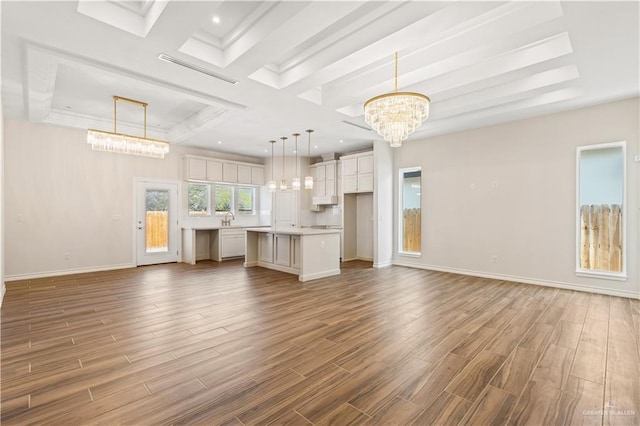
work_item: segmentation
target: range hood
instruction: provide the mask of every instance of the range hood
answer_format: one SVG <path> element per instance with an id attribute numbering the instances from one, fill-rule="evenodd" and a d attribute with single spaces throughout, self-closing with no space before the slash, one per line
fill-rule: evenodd
<path id="1" fill-rule="evenodd" d="M 312 204 L 317 205 L 333 205 L 338 204 L 338 196 L 333 195 L 335 196 L 316 196 L 312 197 Z"/>

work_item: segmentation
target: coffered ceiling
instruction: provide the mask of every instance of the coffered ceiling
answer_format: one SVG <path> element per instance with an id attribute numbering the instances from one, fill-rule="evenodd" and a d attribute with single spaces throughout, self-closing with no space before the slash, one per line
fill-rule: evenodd
<path id="1" fill-rule="evenodd" d="M 2 2 L 2 99 L 5 117 L 73 127 L 111 130 L 113 126 L 113 94 L 148 102 L 148 135 L 178 144 L 259 157 L 268 155 L 268 140 L 313 128 L 313 154 L 354 151 L 369 146 L 378 137 L 364 122 L 362 104 L 370 97 L 393 90 L 393 52 L 399 51 L 399 89 L 423 93 L 432 99 L 430 119 L 409 139 L 414 140 L 639 95 L 639 2 L 542 2 L 264 1 L 84 1 L 60 2 Z M 132 105 L 118 104 L 118 131 L 136 134 L 142 131 L 142 113 Z M 157 59 L 161 52 L 207 73 Z M 209 74 L 237 81 L 234 85 Z"/>

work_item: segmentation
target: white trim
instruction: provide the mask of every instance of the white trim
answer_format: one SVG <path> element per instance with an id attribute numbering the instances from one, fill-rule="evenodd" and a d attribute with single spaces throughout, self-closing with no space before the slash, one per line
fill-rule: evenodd
<path id="1" fill-rule="evenodd" d="M 46 278 L 50 277 L 86 273 L 96 272 L 132 268 L 136 268 L 136 264 L 117 264 L 115 265 L 111 265 L 98 267 L 82 268 L 50 271 L 32 274 L 23 274 L 9 275 L 5 277 L 5 281 L 13 281 L 35 279 Z"/>
<path id="2" fill-rule="evenodd" d="M 575 271 L 576 275 L 582 277 L 603 279 L 619 281 L 627 281 L 627 275 L 622 273 L 612 272 L 597 270 L 580 269 Z"/>
<path id="3" fill-rule="evenodd" d="M 275 270 L 286 273 L 292 274 L 297 276 L 300 274 L 300 270 L 301 269 L 288 266 L 279 265 L 274 263 L 266 262 L 265 262 L 258 260 L 257 266 L 263 267 L 263 268 Z"/>
<path id="4" fill-rule="evenodd" d="M 410 252 L 400 251 L 397 253 L 399 257 L 400 256 L 412 258 L 421 258 L 422 256 L 421 252 Z"/>
<path id="5" fill-rule="evenodd" d="M 0 308 L 2 305 L 3 299 L 6 292 L 6 286 L 3 282 L 0 291 Z"/>
<path id="6" fill-rule="evenodd" d="M 609 288 L 587 286 L 571 283 L 544 280 L 500 274 L 494 274 L 476 271 L 461 269 L 428 265 L 423 265 L 394 261 L 393 265 L 429 270 L 493 279 L 498 280 L 515 282 L 557 288 L 593 293 L 604 294 L 614 296 L 630 298 L 636 299 L 640 299 L 640 293 L 617 290 L 613 290 Z"/>
<path id="7" fill-rule="evenodd" d="M 340 275 L 341 271 L 339 267 L 338 269 L 331 270 L 314 273 L 313 274 L 299 275 L 298 279 L 302 282 L 323 278 L 331 276 Z"/>
<path id="8" fill-rule="evenodd" d="M 371 266 L 374 268 L 383 268 L 388 267 L 393 265 L 394 264 L 390 261 L 386 262 L 375 263 Z"/>
<path id="9" fill-rule="evenodd" d="M 404 237 L 402 229 L 403 229 L 403 200 L 404 194 L 403 190 L 404 186 L 404 182 L 403 177 L 404 173 L 408 173 L 418 171 L 422 172 L 422 166 L 414 166 L 410 167 L 404 167 L 398 168 L 397 179 L 398 177 L 398 202 L 396 212 L 398 214 L 396 224 L 398 230 L 396 238 L 397 248 L 397 254 L 407 256 L 421 256 L 421 253 L 412 253 L 403 251 L 399 248 L 403 247 L 403 241 Z M 421 194 L 420 199 L 420 208 L 422 213 L 422 202 L 423 198 Z M 422 186 L 422 176 L 420 176 L 420 183 Z M 422 235 L 422 228 L 420 232 Z"/>

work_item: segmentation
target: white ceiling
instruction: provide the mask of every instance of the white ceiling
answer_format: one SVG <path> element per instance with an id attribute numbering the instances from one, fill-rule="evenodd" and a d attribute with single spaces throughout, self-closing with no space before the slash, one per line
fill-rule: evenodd
<path id="1" fill-rule="evenodd" d="M 399 90 L 422 92 L 432 99 L 430 119 L 409 139 L 417 139 L 630 97 L 639 95 L 639 2 L 519 2 L 285 1 L 277 2 L 233 1 L 205 2 L 144 0 L 140 1 L 84 1 L 2 2 L 2 100 L 5 117 L 82 128 L 113 129 L 113 94 L 148 102 L 148 135 L 179 144 L 251 156 L 268 156 L 268 140 L 301 132 L 302 154 L 306 154 L 306 129 L 313 128 L 312 155 L 354 151 L 370 146 L 377 135 L 364 122 L 362 105 L 370 97 L 393 90 L 393 53 L 399 51 Z M 142 111 L 131 104 L 118 103 L 118 131 L 138 134 L 142 127 Z M 238 81 L 235 86 L 210 76 L 157 59 L 160 52 Z"/>

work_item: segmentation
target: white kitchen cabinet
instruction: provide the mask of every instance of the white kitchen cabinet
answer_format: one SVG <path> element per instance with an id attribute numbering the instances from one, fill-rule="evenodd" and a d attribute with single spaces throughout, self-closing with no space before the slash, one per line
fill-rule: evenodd
<path id="1" fill-rule="evenodd" d="M 373 153 L 364 153 L 341 157 L 342 165 L 342 187 L 343 193 L 354 193 L 373 192 L 374 187 L 373 170 Z"/>
<path id="2" fill-rule="evenodd" d="M 188 156 L 184 156 L 184 178 L 188 181 L 202 181 L 249 185 L 264 185 L 264 166 L 204 157 Z"/>
<path id="3" fill-rule="evenodd" d="M 264 167 L 262 166 L 251 166 L 251 184 L 256 185 L 264 185 Z"/>
<path id="4" fill-rule="evenodd" d="M 186 158 L 186 178 L 189 180 L 207 180 L 207 161 L 203 159 L 191 158 Z"/>
<path id="5" fill-rule="evenodd" d="M 312 175 L 314 178 L 314 189 L 313 196 L 330 196 L 337 195 L 336 179 L 337 165 L 337 161 L 332 160 L 325 162 L 317 163 L 312 166 Z"/>
<path id="6" fill-rule="evenodd" d="M 242 184 L 250 184 L 252 183 L 252 179 L 251 166 L 238 164 L 237 167 L 237 183 Z"/>
<path id="7" fill-rule="evenodd" d="M 291 267 L 299 269 L 301 264 L 300 260 L 301 252 L 301 240 L 299 235 L 291 235 Z"/>
<path id="8" fill-rule="evenodd" d="M 223 163 L 223 181 L 226 183 L 236 183 L 238 179 L 238 165 L 233 163 Z"/>
<path id="9" fill-rule="evenodd" d="M 216 182 L 222 181 L 223 177 L 223 163 L 220 161 L 207 160 L 206 173 L 206 180 Z"/>
<path id="10" fill-rule="evenodd" d="M 220 235 L 220 258 L 241 257 L 245 255 L 245 230 L 234 230 L 222 229 L 219 231 Z"/>
<path id="11" fill-rule="evenodd" d="M 275 254 L 273 263 L 278 265 L 287 267 L 291 266 L 291 248 L 290 235 L 279 234 L 275 234 L 275 239 L 274 244 L 275 250 Z"/>
<path id="12" fill-rule="evenodd" d="M 263 262 L 272 263 L 274 262 L 273 238 L 273 234 L 269 233 L 260 233 L 258 239 L 258 255 L 259 261 Z"/>
<path id="13" fill-rule="evenodd" d="M 342 172 L 343 178 L 346 174 L 346 176 L 357 175 L 358 157 L 349 157 L 349 159 L 345 156 L 341 157 L 342 165 Z"/>

